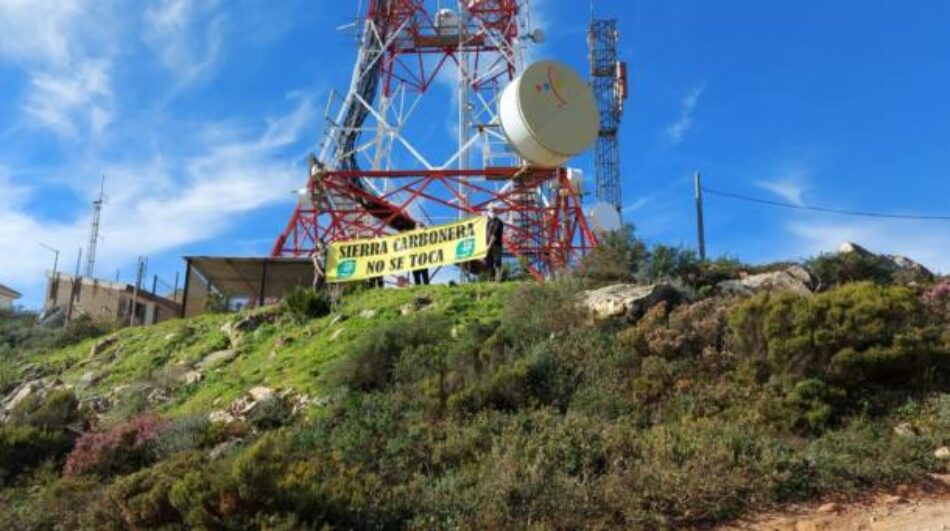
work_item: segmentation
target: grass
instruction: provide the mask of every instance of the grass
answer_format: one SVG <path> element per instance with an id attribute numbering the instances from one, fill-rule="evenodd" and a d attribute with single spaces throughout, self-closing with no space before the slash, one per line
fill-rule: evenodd
<path id="1" fill-rule="evenodd" d="M 366 290 L 345 298 L 337 310 L 329 315 L 300 324 L 283 319 L 276 323 L 265 323 L 242 337 L 236 348 L 237 356 L 233 361 L 207 370 L 201 382 L 177 389 L 173 401 L 159 408 L 160 413 L 173 415 L 206 412 L 223 407 L 256 385 L 290 390 L 311 396 L 319 396 L 321 376 L 326 364 L 346 354 L 351 343 L 367 331 L 401 316 L 401 308 L 419 298 L 430 298 L 432 304 L 420 310 L 450 318 L 461 330 L 472 321 L 489 321 L 499 316 L 506 298 L 518 285 L 510 284 L 470 284 L 455 286 L 428 286 L 409 289 Z M 152 327 L 124 329 L 114 333 L 115 343 L 97 356 L 90 357 L 91 348 L 102 338 L 90 339 L 59 351 L 33 354 L 22 361 L 38 365 L 42 374 L 57 375 L 65 384 L 75 386 L 80 398 L 105 395 L 120 386 L 141 383 L 152 385 L 174 383 L 176 377 L 212 352 L 231 348 L 229 336 L 221 330 L 226 323 L 239 320 L 244 315 L 274 312 L 270 307 L 238 315 L 212 314 L 185 320 L 172 320 Z M 101 376 L 95 384 L 83 390 L 78 383 L 89 372 Z M 360 316 L 367 311 L 375 312 L 371 319 Z"/>

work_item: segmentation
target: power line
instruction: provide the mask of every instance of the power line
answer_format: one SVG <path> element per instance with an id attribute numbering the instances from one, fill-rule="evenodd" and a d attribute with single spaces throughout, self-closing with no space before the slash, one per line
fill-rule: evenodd
<path id="1" fill-rule="evenodd" d="M 950 221 L 950 216 L 928 215 L 889 214 L 874 212 L 839 209 L 812 205 L 790 203 L 759 198 L 746 195 L 712 189 L 703 186 L 702 190 L 706 193 L 713 195 L 754 203 L 791 209 L 813 211 L 841 215 L 859 217 L 892 219 L 911 220 L 944 221 Z"/>

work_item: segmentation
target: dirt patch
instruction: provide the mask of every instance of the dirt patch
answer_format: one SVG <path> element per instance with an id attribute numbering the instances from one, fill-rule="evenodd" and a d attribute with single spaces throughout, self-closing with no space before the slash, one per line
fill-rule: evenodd
<path id="1" fill-rule="evenodd" d="M 931 475 L 929 480 L 913 487 L 902 486 L 888 491 L 871 494 L 859 502 L 846 503 L 830 500 L 812 505 L 791 507 L 780 513 L 768 513 L 755 516 L 717 528 L 723 531 L 767 530 L 772 531 L 819 531 L 834 530 L 901 531 L 907 530 L 924 531 L 950 531 L 950 474 L 942 475 Z"/>

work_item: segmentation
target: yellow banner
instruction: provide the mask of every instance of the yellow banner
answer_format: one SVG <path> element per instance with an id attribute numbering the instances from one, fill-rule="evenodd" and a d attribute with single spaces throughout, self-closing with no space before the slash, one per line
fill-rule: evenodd
<path id="1" fill-rule="evenodd" d="M 332 283 L 349 282 L 384 276 L 395 275 L 426 268 L 433 268 L 475 260 L 484 259 L 487 254 L 487 218 L 477 217 L 455 223 L 419 229 L 377 238 L 335 242 L 330 245 L 327 258 L 327 281 Z"/>

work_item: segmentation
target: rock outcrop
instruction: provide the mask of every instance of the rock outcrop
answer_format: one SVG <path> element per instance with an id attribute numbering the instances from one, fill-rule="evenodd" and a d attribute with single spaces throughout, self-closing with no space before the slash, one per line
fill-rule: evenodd
<path id="1" fill-rule="evenodd" d="M 839 249 L 839 253 L 844 254 L 854 253 L 869 257 L 876 257 L 884 260 L 892 265 L 895 270 L 905 273 L 911 280 L 924 281 L 931 281 L 936 278 L 934 273 L 921 264 L 905 256 L 889 254 L 877 254 L 856 243 L 847 241 L 842 243 Z"/>
<path id="2" fill-rule="evenodd" d="M 762 291 L 794 293 L 802 295 L 811 295 L 815 286 L 814 278 L 808 271 L 799 266 L 792 266 L 784 270 L 752 275 L 736 280 L 729 280 L 721 282 L 716 286 L 720 294 L 748 296 Z"/>
<path id="3" fill-rule="evenodd" d="M 596 319 L 603 319 L 619 317 L 625 317 L 631 321 L 639 319 L 651 308 L 662 301 L 675 306 L 687 299 L 686 295 L 679 289 L 669 284 L 640 285 L 626 284 L 617 284 L 594 290 L 582 292 L 580 304 Z"/>

